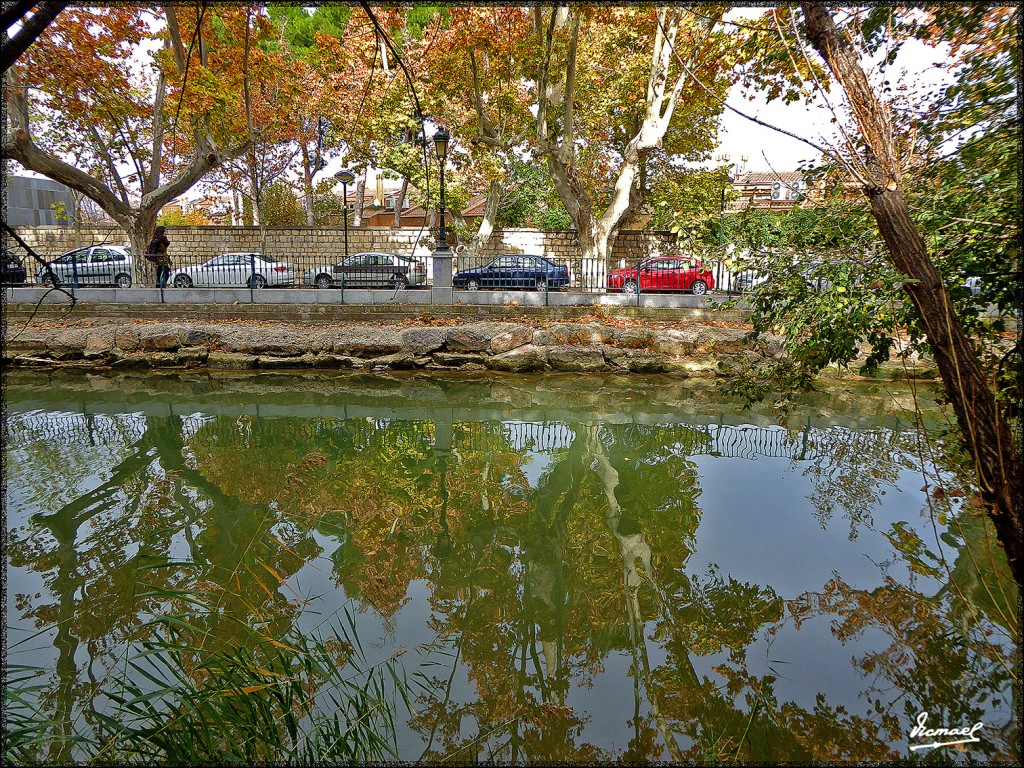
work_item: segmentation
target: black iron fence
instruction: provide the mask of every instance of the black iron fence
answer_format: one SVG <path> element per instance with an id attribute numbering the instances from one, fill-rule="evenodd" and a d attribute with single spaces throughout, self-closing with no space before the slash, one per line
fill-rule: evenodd
<path id="1" fill-rule="evenodd" d="M 526 254 L 508 254 L 495 257 L 472 257 L 460 254 L 453 260 L 455 288 L 463 290 L 568 290 L 586 293 L 623 293 L 636 295 L 687 292 L 695 295 L 740 293 L 753 287 L 758 281 L 756 273 L 750 270 L 737 270 L 720 261 L 708 261 L 685 255 L 630 258 L 591 259 L 580 256 L 560 259 Z"/>
<path id="2" fill-rule="evenodd" d="M 539 254 L 507 254 L 473 258 L 463 252 L 453 255 L 453 286 L 456 290 L 541 291 L 567 291 L 598 294 L 621 293 L 638 296 L 671 293 L 734 295 L 754 289 L 764 278 L 752 270 L 737 270 L 725 262 L 684 255 L 674 255 L 622 258 L 545 257 Z M 309 251 L 289 257 L 247 252 L 214 255 L 172 255 L 170 272 L 165 287 L 169 289 L 206 288 L 241 288 L 253 291 L 268 287 L 401 290 L 423 288 L 432 284 L 432 258 L 385 252 L 342 253 Z M 142 284 L 143 269 L 131 255 L 111 249 L 93 248 L 51 264 L 51 273 L 40 267 L 27 281 L 76 288 L 100 284 L 127 287 Z"/>

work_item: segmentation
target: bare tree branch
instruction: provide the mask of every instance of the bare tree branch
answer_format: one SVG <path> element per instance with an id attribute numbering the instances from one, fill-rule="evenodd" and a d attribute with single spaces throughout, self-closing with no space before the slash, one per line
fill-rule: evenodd
<path id="1" fill-rule="evenodd" d="M 26 5 L 30 7 L 35 3 L 20 3 L 10 10 L 4 8 L 4 30 L 8 29 L 17 19 L 13 18 L 15 13 L 24 20 L 23 25 L 16 35 L 4 44 L 0 59 L 3 74 L 13 65 L 54 19 L 64 10 L 68 3 L 64 2 L 43 2 L 38 4 L 38 9 L 30 18 L 24 19 L 27 9 L 18 14 L 19 9 Z"/>

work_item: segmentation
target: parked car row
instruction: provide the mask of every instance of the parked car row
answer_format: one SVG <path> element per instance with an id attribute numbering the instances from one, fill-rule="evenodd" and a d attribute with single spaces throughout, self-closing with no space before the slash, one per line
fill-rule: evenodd
<path id="1" fill-rule="evenodd" d="M 383 287 L 397 290 L 427 285 L 427 267 L 421 260 L 405 255 L 381 252 L 358 252 L 330 266 L 320 266 L 305 270 L 300 281 L 292 265 L 261 253 L 239 252 L 218 255 L 199 265 L 172 268 L 168 284 L 176 288 L 205 287 L 279 287 L 299 284 L 319 288 Z M 460 269 L 452 276 L 455 289 L 475 291 L 481 289 L 544 290 L 570 287 L 570 268 L 542 256 L 530 254 L 503 254 L 481 267 Z M 636 266 L 613 269 L 608 273 L 607 289 L 627 293 L 687 291 L 699 296 L 715 289 L 716 282 L 712 271 L 698 258 L 686 256 L 661 256 L 641 260 Z M 132 287 L 132 254 L 128 246 L 98 245 L 70 250 L 35 270 L 34 283 L 43 284 L 113 285 L 124 288 Z M 0 285 L 22 285 L 29 282 L 28 257 L 3 249 Z M 769 274 L 748 269 L 732 277 L 729 288 L 738 293 L 752 292 L 772 278 Z M 828 290 L 832 283 L 818 273 L 821 260 L 793 266 L 813 290 Z M 962 284 L 974 297 L 981 293 L 981 278 L 971 275 Z"/>
<path id="2" fill-rule="evenodd" d="M 167 283 L 176 288 L 207 287 L 251 287 L 256 289 L 295 285 L 297 281 L 295 267 L 272 256 L 250 252 L 239 252 L 218 255 L 199 265 L 173 267 Z M 383 253 L 357 253 L 330 267 L 309 269 L 303 275 L 301 283 L 322 288 L 337 286 L 384 286 L 398 289 L 426 285 L 426 266 L 422 261 L 402 255 Z M 40 266 L 35 272 L 35 283 L 50 286 L 55 284 L 110 285 L 126 288 L 132 286 L 132 255 L 128 247 L 103 245 L 75 249 L 49 261 L 50 270 Z M 5 252 L 3 264 L 3 284 L 23 284 L 28 278 L 20 257 Z"/>
<path id="3" fill-rule="evenodd" d="M 454 288 L 476 291 L 482 288 L 546 290 L 569 287 L 570 275 L 568 267 L 541 256 L 525 254 L 507 254 L 498 257 L 483 267 L 460 270 L 453 277 Z M 607 288 L 625 293 L 682 291 L 688 291 L 702 296 L 715 287 L 715 280 L 711 271 L 698 258 L 674 256 L 650 258 L 642 261 L 635 267 L 614 269 L 608 274 Z"/>
<path id="4" fill-rule="evenodd" d="M 395 289 L 424 286 L 427 281 L 426 265 L 414 257 L 384 252 L 364 252 L 351 255 L 332 265 L 308 269 L 302 275 L 300 284 L 319 288 L 348 287 L 385 287 Z M 173 267 L 168 282 L 174 288 L 209 287 L 263 287 L 295 285 L 297 281 L 293 266 L 261 253 L 239 252 L 218 255 L 199 265 Z M 482 267 L 458 270 L 453 277 L 454 288 L 473 291 L 481 289 L 558 289 L 570 286 L 570 268 L 539 255 L 525 254 L 503 254 Z M 68 252 L 48 262 L 52 273 L 41 267 L 36 270 L 35 281 L 42 284 L 113 285 L 126 288 L 132 286 L 132 254 L 126 246 L 88 246 Z M 698 259 L 682 257 L 657 257 L 642 261 L 637 267 L 611 270 L 607 287 L 627 293 L 680 290 L 702 295 L 714 288 L 715 282 L 711 273 Z M 21 263 L 14 257 L 10 264 L 5 260 L 5 283 L 24 282 L 27 276 L 18 272 Z"/>

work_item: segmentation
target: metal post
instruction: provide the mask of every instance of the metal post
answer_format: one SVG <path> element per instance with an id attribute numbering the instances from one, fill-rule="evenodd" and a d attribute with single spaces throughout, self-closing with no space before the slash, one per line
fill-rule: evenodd
<path id="1" fill-rule="evenodd" d="M 344 258 L 343 262 L 348 260 L 349 253 L 348 222 L 347 214 L 348 210 L 347 184 L 355 180 L 355 175 L 349 169 L 342 169 L 335 174 L 335 178 L 342 182 L 343 188 L 343 215 L 344 237 Z M 341 274 L 341 303 L 344 304 L 345 276 L 344 267 Z"/>
<path id="2" fill-rule="evenodd" d="M 439 232 L 439 239 L 438 250 L 447 250 L 448 246 L 446 238 L 445 217 L 445 171 L 444 164 L 440 163 L 440 189 L 439 212 L 440 219 Z"/>
<path id="3" fill-rule="evenodd" d="M 637 262 L 636 273 L 636 305 L 639 309 L 640 305 L 641 283 L 640 267 L 642 259 L 638 258 Z"/>
<path id="4" fill-rule="evenodd" d="M 723 185 L 721 196 L 720 219 L 719 223 L 718 242 L 720 257 L 720 264 L 724 266 L 724 247 L 723 243 L 724 231 L 724 212 L 726 196 L 726 191 Z M 733 276 L 731 270 L 729 270 L 729 278 L 727 282 L 726 294 L 731 296 L 733 292 L 732 288 Z M 719 275 L 719 285 L 721 282 L 721 272 Z"/>
<path id="5" fill-rule="evenodd" d="M 347 258 L 349 254 L 348 225 L 347 216 L 347 182 L 342 181 L 343 187 L 343 205 L 344 227 L 344 239 L 345 257 Z"/>
<path id="6" fill-rule="evenodd" d="M 77 254 L 72 254 L 72 281 L 71 285 L 72 293 L 72 297 L 76 296 L 75 295 L 75 290 L 77 286 L 78 282 L 77 263 Z"/>
<path id="7" fill-rule="evenodd" d="M 254 296 L 255 270 L 255 254 L 250 254 L 251 269 L 249 282 L 250 298 L 250 303 L 254 303 Z"/>
<path id="8" fill-rule="evenodd" d="M 445 187 L 444 182 L 446 157 L 450 135 L 442 125 L 434 135 L 435 146 L 439 167 L 440 188 L 439 211 L 440 220 L 438 245 L 432 256 L 433 266 L 433 281 L 431 291 L 431 304 L 450 304 L 453 300 L 452 269 L 452 252 L 447 242 L 445 224 Z"/>

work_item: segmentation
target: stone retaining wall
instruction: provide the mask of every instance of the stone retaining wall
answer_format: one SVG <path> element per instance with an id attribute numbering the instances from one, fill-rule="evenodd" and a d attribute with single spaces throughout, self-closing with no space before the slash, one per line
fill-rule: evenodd
<path id="1" fill-rule="evenodd" d="M 265 248 L 261 243 L 261 230 L 257 227 L 209 226 L 177 226 L 166 228 L 171 244 L 169 251 L 176 264 L 199 263 L 216 254 L 227 252 L 263 252 L 290 260 L 300 270 L 336 260 L 345 251 L 345 232 L 343 227 L 267 227 Z M 482 256 L 488 257 L 505 252 L 540 254 L 564 263 L 581 257 L 577 232 L 564 230 L 497 229 Z M 77 247 L 99 243 L 122 245 L 128 243 L 128 237 L 121 228 L 99 227 L 76 229 L 72 227 L 43 226 L 15 229 L 22 239 L 42 255 L 55 256 Z M 349 252 L 370 251 L 413 253 L 425 259 L 436 245 L 428 230 L 375 227 L 350 227 L 348 231 Z M 619 235 L 612 257 L 613 261 L 666 253 L 673 247 L 674 237 L 667 232 L 625 231 Z"/>
<path id="2" fill-rule="evenodd" d="M 594 322 L 475 322 L 463 324 L 351 324 L 331 326 L 266 325 L 190 322 L 86 322 L 58 326 L 8 326 L 3 355 L 5 365 L 32 366 L 79 366 L 105 368 L 183 368 L 242 369 L 331 368 L 374 370 L 438 370 L 526 372 L 549 371 L 641 373 L 666 373 L 684 377 L 722 375 L 722 364 L 742 367 L 783 354 L 780 340 L 771 338 L 755 343 L 745 341 L 746 328 L 693 323 L 671 328 L 611 325 Z M 905 369 L 900 364 L 887 372 L 890 377 L 935 374 L 922 365 Z"/>

